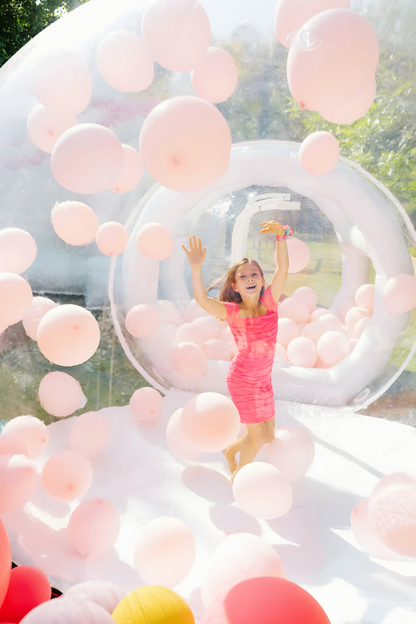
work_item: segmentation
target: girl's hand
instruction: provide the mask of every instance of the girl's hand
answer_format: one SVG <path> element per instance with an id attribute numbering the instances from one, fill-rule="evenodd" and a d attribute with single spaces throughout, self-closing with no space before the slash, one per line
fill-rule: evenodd
<path id="1" fill-rule="evenodd" d="M 280 223 L 273 221 L 267 221 L 269 222 L 264 222 L 260 224 L 264 227 L 263 228 L 260 232 L 261 233 L 265 233 L 274 234 L 278 236 L 284 236 L 285 232 L 283 227 Z"/>
<path id="2" fill-rule="evenodd" d="M 189 261 L 192 267 L 202 266 L 203 263 L 206 257 L 206 248 L 202 249 L 202 245 L 200 237 L 197 239 L 195 235 L 189 238 L 190 251 L 183 245 L 181 246 L 186 253 Z"/>

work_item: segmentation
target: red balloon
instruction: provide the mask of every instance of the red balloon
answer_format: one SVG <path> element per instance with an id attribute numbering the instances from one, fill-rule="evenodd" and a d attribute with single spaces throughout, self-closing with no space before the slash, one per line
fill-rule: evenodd
<path id="1" fill-rule="evenodd" d="M 246 580 L 236 585 L 211 605 L 200 620 L 200 624 L 262 624 L 330 624 L 329 619 L 320 605 L 311 595 L 302 588 L 294 583 L 282 578 L 267 577 Z"/>
<path id="2" fill-rule="evenodd" d="M 47 578 L 43 571 L 36 567 L 23 565 L 12 569 L 10 576 L 10 581 L 6 596 L 0 610 L 0 621 L 16 623 L 20 622 L 30 611 L 42 603 L 51 599 L 51 587 Z"/>
<path id="3" fill-rule="evenodd" d="M 0 520 L 0 606 L 2 605 L 8 589 L 11 571 L 11 550 L 6 530 L 1 519 Z"/>

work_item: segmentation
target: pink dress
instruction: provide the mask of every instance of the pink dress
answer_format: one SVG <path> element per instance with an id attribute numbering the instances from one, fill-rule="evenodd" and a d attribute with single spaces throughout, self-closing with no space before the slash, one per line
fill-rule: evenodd
<path id="1" fill-rule="evenodd" d="M 272 295 L 270 287 L 268 287 L 260 300 L 268 311 L 266 315 L 253 318 L 241 318 L 238 304 L 233 302 L 223 302 L 226 307 L 227 321 L 237 344 L 238 350 L 237 354 L 231 362 L 226 379 L 227 386 L 232 400 L 238 409 L 241 422 L 247 424 L 252 424 L 266 421 L 274 417 L 275 413 L 274 395 L 271 379 L 271 373 L 274 359 L 278 324 L 277 305 Z"/>

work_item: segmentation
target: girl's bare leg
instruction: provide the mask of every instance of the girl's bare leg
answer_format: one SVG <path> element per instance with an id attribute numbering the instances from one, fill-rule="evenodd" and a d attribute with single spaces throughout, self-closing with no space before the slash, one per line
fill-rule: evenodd
<path id="1" fill-rule="evenodd" d="M 248 434 L 245 435 L 238 439 L 223 451 L 223 453 L 227 461 L 230 470 L 232 474 L 233 474 L 237 467 L 237 463 L 235 459 L 235 456 L 237 452 L 241 451 L 241 448 L 244 443 L 244 441 Z"/>
<path id="2" fill-rule="evenodd" d="M 265 427 L 266 429 L 267 439 L 267 443 L 269 443 L 273 441 L 275 437 L 275 419 L 274 417 L 264 422 Z"/>
<path id="3" fill-rule="evenodd" d="M 241 446 L 240 455 L 237 466 L 234 472 L 233 472 L 231 480 L 233 481 L 238 471 L 245 465 L 251 463 L 263 445 L 268 441 L 270 434 L 266 431 L 266 427 L 264 422 L 260 423 L 250 424 L 247 425 L 248 434 L 244 437 Z"/>

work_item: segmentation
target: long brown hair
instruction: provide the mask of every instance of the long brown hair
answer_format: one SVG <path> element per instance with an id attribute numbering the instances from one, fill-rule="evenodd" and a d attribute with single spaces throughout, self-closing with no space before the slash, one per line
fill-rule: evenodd
<path id="1" fill-rule="evenodd" d="M 255 260 L 247 258 L 243 258 L 236 262 L 223 277 L 217 280 L 210 285 L 206 292 L 207 292 L 217 284 L 225 280 L 220 290 L 218 297 L 219 301 L 240 303 L 242 299 L 241 295 L 233 290 L 232 286 L 235 282 L 236 273 L 241 266 L 247 263 L 256 265 L 259 270 L 262 277 L 264 277 L 264 274 L 259 264 Z M 264 293 L 264 286 L 263 286 L 260 293 L 260 299 Z"/>

